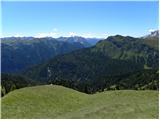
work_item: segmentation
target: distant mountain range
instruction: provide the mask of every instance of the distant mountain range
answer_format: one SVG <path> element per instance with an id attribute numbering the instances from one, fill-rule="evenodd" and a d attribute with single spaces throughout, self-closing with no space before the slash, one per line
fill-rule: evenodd
<path id="1" fill-rule="evenodd" d="M 144 36 L 146 37 L 143 37 L 141 38 L 146 40 L 144 42 L 149 45 L 157 49 L 158 51 L 159 49 L 159 30 L 157 30 L 150 33 L 151 34 Z"/>
<path id="2" fill-rule="evenodd" d="M 56 39 L 59 41 L 63 41 L 71 43 L 77 42 L 82 44 L 87 47 L 92 46 L 90 44 L 85 38 L 76 36 L 74 37 L 60 37 Z"/>
<path id="3" fill-rule="evenodd" d="M 82 44 L 87 47 L 92 46 L 90 45 L 95 45 L 98 41 L 102 39 L 103 38 L 86 38 L 79 36 L 74 36 L 72 37 L 61 37 L 57 38 L 49 37 L 43 37 L 43 39 L 52 40 L 63 41 L 71 43 L 73 43 L 77 42 Z M 7 40 L 31 40 L 38 39 L 40 38 L 30 37 L 4 37 L 6 38 L 1 38 L 1 40 L 4 40 L 2 41 Z"/>
<path id="4" fill-rule="evenodd" d="M 74 36 L 76 37 L 61 37 L 56 39 L 56 38 L 47 37 L 43 38 L 25 37 L 11 37 L 3 38 L 1 39 L 2 43 L 1 45 L 2 51 L 2 72 L 15 72 L 23 70 L 32 65 L 38 64 L 44 62 L 57 55 L 58 55 L 70 52 L 74 50 L 81 49 L 87 47 L 89 47 L 95 44 L 95 40 L 94 38 L 92 43 L 92 39 L 90 39 L 88 40 L 82 37 Z M 97 39 L 96 39 L 97 41 L 99 40 Z"/>
<path id="5" fill-rule="evenodd" d="M 2 40 L 2 72 L 11 72 L 13 73 L 18 72 L 23 75 L 34 81 L 33 83 L 42 84 L 56 84 L 61 85 L 75 89 L 83 92 L 90 93 L 94 93 L 97 91 L 102 91 L 105 89 L 109 90 L 112 89 L 158 89 L 158 81 L 159 53 L 159 38 L 156 33 L 152 33 L 144 37 L 138 38 L 127 36 L 116 35 L 114 36 L 110 36 L 106 39 L 102 40 L 95 40 L 96 45 L 90 45 L 86 42 L 84 38 L 80 37 L 72 37 L 68 38 L 62 37 L 58 39 L 48 38 L 40 38 L 42 39 L 35 38 L 28 40 Z"/>
<path id="6" fill-rule="evenodd" d="M 75 36 L 73 37 L 60 37 L 56 39 L 59 41 L 66 41 L 70 43 L 77 42 L 78 42 L 86 46 L 87 47 L 89 47 L 96 44 L 96 43 L 102 39 L 98 38 L 84 38 L 79 36 Z"/>
<path id="7" fill-rule="evenodd" d="M 2 65 L 2 72 L 17 72 L 23 70 L 28 67 L 32 65 L 38 64 L 44 62 L 57 55 L 67 53 L 72 51 L 75 50 L 84 48 L 85 46 L 77 42 L 73 43 L 64 42 L 55 40 L 49 40 L 45 38 L 35 38 L 31 40 L 16 39 L 14 40 L 2 40 L 1 43 L 1 48 L 2 52 L 1 53 L 2 57 L 1 61 Z"/>
<path id="8" fill-rule="evenodd" d="M 159 30 L 154 30 L 156 31 L 152 31 L 151 34 L 150 34 L 145 37 L 152 38 L 159 38 Z"/>
<path id="9" fill-rule="evenodd" d="M 144 36 L 143 38 L 154 39 L 152 40 L 157 39 L 159 38 L 159 30 L 154 30 L 156 31 L 152 31 L 149 35 Z"/>

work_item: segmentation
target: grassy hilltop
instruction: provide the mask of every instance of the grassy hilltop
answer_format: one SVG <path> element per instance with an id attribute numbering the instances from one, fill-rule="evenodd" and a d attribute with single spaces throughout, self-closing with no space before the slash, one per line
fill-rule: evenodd
<path id="1" fill-rule="evenodd" d="M 44 86 L 40 86 L 23 88 L 15 91 L 11 92 L 2 98 L 2 118 L 142 118 L 140 119 L 147 118 L 151 118 L 158 119 L 158 91 L 147 90 L 143 91 L 128 90 L 112 91 L 107 91 L 100 93 L 98 93 L 91 95 L 83 93 L 67 88 L 61 86 L 53 85 L 46 85 Z"/>

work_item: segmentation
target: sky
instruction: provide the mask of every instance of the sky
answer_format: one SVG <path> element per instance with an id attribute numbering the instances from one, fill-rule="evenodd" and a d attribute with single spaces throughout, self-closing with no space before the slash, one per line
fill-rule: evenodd
<path id="1" fill-rule="evenodd" d="M 68 37 L 71 36 L 93 37 L 102 38 L 106 38 L 107 36 L 119 34 L 121 35 L 137 37 L 143 36 L 150 33 L 150 31 L 158 29 L 158 1 L 99 1 L 101 2 L 95 1 L 87 1 L 89 2 L 83 1 L 67 1 L 69 2 L 62 1 L 58 2 L 54 1 L 46 1 L 48 2 L 40 1 L 28 1 L 24 2 L 20 1 L 3 1 L 1 5 L 2 10 L 1 14 L 2 20 L 2 33 L 1 37 L 9 37 L 13 36 L 18 37 L 28 36 L 39 37 L 54 37 L 56 38 L 62 36 Z"/>

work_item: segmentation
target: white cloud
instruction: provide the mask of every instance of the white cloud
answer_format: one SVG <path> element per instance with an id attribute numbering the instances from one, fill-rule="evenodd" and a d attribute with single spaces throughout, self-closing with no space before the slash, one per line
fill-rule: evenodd
<path id="1" fill-rule="evenodd" d="M 81 36 L 86 38 L 90 38 L 94 37 L 94 34 L 92 33 L 84 33 L 79 36 Z"/>
<path id="2" fill-rule="evenodd" d="M 81 36 L 81 37 L 90 38 L 106 38 L 107 37 L 107 33 L 102 33 L 96 34 L 91 32 L 81 33 L 77 33 L 72 31 L 67 33 L 60 31 L 56 28 L 53 28 L 51 32 L 44 32 L 38 33 L 33 37 L 41 38 L 46 37 L 50 37 L 57 38 L 61 36 L 66 37 Z"/>
<path id="3" fill-rule="evenodd" d="M 107 36 L 107 34 L 101 33 L 97 34 L 89 32 L 90 33 L 85 33 L 78 35 L 86 38 L 106 38 Z"/>
<path id="4" fill-rule="evenodd" d="M 102 36 L 107 37 L 108 35 L 108 33 L 103 33 Z"/>
<path id="5" fill-rule="evenodd" d="M 54 38 L 59 37 L 60 33 L 59 33 L 57 28 L 53 28 L 51 32 L 45 32 L 37 33 L 34 37 L 40 38 L 47 37 L 53 37 Z"/>
<path id="6" fill-rule="evenodd" d="M 80 33 L 82 34 L 74 32 L 69 32 L 67 36 L 69 37 L 74 36 L 79 36 L 87 38 L 92 38 L 94 35 L 91 33 Z"/>
<path id="7" fill-rule="evenodd" d="M 69 32 L 69 36 L 75 36 L 78 35 L 74 32 Z"/>
<path id="8" fill-rule="evenodd" d="M 153 32 L 157 29 L 150 29 L 147 31 L 152 32 Z"/>
<path id="9" fill-rule="evenodd" d="M 19 33 L 18 33 L 13 36 L 15 37 L 23 37 L 25 36 Z"/>
<path id="10" fill-rule="evenodd" d="M 56 32 L 51 32 L 47 33 L 38 33 L 35 37 L 39 38 L 48 37 L 57 37 L 58 33 Z"/>

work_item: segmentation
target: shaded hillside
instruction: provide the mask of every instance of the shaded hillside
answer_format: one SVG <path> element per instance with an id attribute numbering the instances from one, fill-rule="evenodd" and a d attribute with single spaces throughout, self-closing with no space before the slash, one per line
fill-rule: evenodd
<path id="1" fill-rule="evenodd" d="M 1 90 L 2 96 L 3 96 L 12 91 L 16 89 L 22 88 L 25 87 L 38 85 L 43 84 L 51 84 L 61 85 L 80 91 L 85 93 L 92 94 L 98 91 L 100 92 L 106 90 L 127 90 L 125 89 L 134 90 L 158 90 L 159 88 L 159 72 L 156 70 L 152 70 L 148 69 L 150 70 L 145 70 L 127 74 L 123 75 L 113 76 L 109 75 L 97 76 L 96 79 L 88 81 L 83 81 L 69 80 L 61 79 L 59 80 L 57 79 L 53 81 L 53 80 L 46 81 L 36 80 L 32 80 L 21 75 L 7 74 L 2 74 L 1 77 L 1 85 L 2 89 Z"/>
<path id="2" fill-rule="evenodd" d="M 1 60 L 2 66 L 2 72 L 15 72 L 23 70 L 32 65 L 38 64 L 44 62 L 57 55 L 66 53 L 79 49 L 83 48 L 85 47 L 81 44 L 77 42 L 75 43 L 70 43 L 66 42 L 58 41 L 57 40 L 52 38 L 51 40 L 47 38 L 30 38 L 28 41 L 26 37 L 23 41 L 23 38 L 17 38 L 17 40 L 12 38 L 14 40 L 9 40 L 9 37 L 8 39 L 2 40 L 1 46 L 2 58 L 2 62 Z"/>
<path id="3" fill-rule="evenodd" d="M 39 83 L 37 82 L 35 83 L 34 81 L 21 75 L 6 74 L 2 73 L 1 76 L 1 95 L 3 96 L 12 91 L 16 89 L 17 89 L 30 86 L 36 85 Z"/>
<path id="4" fill-rule="evenodd" d="M 99 41 L 104 39 L 101 38 L 86 38 L 88 43 L 92 44 L 90 45 L 94 45 Z"/>
<path id="5" fill-rule="evenodd" d="M 101 78 L 97 81 L 97 85 L 99 80 L 99 82 L 103 81 L 105 86 L 101 86 L 103 85 L 100 86 L 106 89 L 104 90 L 126 90 L 124 89 L 132 90 L 130 89 L 139 90 L 159 90 L 159 72 L 156 70 L 144 70 L 140 71 L 133 73 L 120 76 L 113 76 L 115 77 L 110 76 L 106 76 L 100 77 Z"/>
<path id="6" fill-rule="evenodd" d="M 144 44 L 146 44 L 158 50 L 159 50 L 159 39 L 150 39 L 146 38 L 148 39 L 144 39 Z"/>

